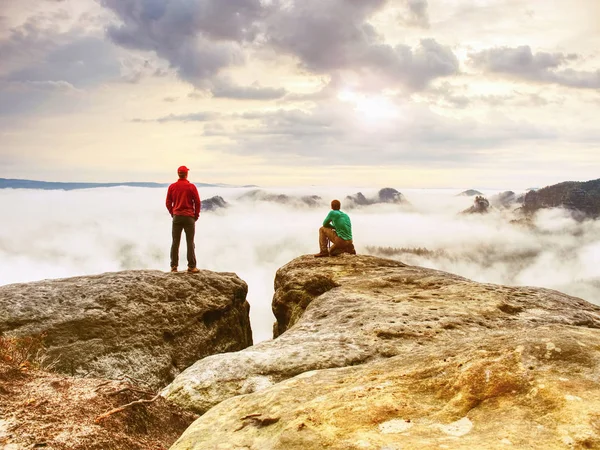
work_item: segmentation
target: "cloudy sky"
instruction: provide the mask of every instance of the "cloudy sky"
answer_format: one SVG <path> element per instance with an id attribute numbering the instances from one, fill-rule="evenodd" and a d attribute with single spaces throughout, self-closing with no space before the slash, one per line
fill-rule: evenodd
<path id="1" fill-rule="evenodd" d="M 0 177 L 66 181 L 171 181 L 177 165 L 189 165 L 193 181 L 269 185 L 357 185 L 407 187 L 456 187 L 525 188 L 563 181 L 597 179 L 600 156 L 600 1 L 591 0 L 0 0 Z"/>

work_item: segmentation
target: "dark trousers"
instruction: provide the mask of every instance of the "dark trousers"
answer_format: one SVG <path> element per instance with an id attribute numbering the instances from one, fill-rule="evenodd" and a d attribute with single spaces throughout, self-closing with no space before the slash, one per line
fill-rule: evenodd
<path id="1" fill-rule="evenodd" d="M 195 221 L 194 217 L 173 215 L 172 234 L 172 243 L 170 255 L 171 261 L 171 267 L 177 267 L 179 260 L 179 249 L 182 231 L 185 230 L 187 249 L 188 268 L 195 268 L 197 263 L 196 261 L 194 240 L 195 232 Z"/>
<path id="2" fill-rule="evenodd" d="M 319 230 L 319 239 L 320 253 L 325 254 L 329 253 L 332 256 L 336 256 L 342 253 L 356 254 L 356 252 L 352 240 L 344 240 L 337 235 L 335 229 L 323 226 Z M 329 243 L 333 244 L 328 250 Z"/>

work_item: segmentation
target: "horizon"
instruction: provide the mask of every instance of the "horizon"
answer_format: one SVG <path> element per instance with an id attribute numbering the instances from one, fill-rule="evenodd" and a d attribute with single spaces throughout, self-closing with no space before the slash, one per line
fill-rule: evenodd
<path id="1" fill-rule="evenodd" d="M 76 0 L 46 1 L 3 2 L 0 11 L 0 167 L 5 178 L 66 182 L 170 182 L 176 167 L 186 164 L 195 182 L 266 186 L 351 185 L 439 188 L 486 186 L 549 186 L 566 180 L 583 181 L 598 178 L 600 138 L 595 118 L 600 102 L 600 3 L 596 0 L 498 0 L 447 2 L 436 0 L 241 0 L 233 2 L 218 0 Z"/>
<path id="2" fill-rule="evenodd" d="M 459 190 L 464 191 L 472 189 L 474 190 L 497 191 L 517 191 L 522 192 L 530 190 L 539 189 L 565 182 L 584 182 L 593 180 L 562 180 L 552 184 L 536 186 L 527 183 L 528 187 L 486 186 L 466 186 L 416 187 L 378 184 L 380 185 L 352 184 L 352 188 L 369 189 L 376 189 L 391 188 L 409 190 Z M 75 180 L 63 181 L 37 180 L 21 178 L 6 178 L 0 177 L 0 180 L 22 182 L 44 183 L 53 184 L 78 184 L 101 185 L 112 184 L 116 185 L 133 184 L 155 184 L 161 186 L 151 187 L 149 186 L 141 188 L 162 188 L 174 182 L 173 180 L 169 181 L 134 181 L 130 180 L 124 181 L 81 181 Z M 191 179 L 189 181 L 194 184 L 218 187 L 245 188 L 270 189 L 303 189 L 307 188 L 322 189 L 335 187 L 327 184 L 320 185 L 316 184 L 310 185 L 276 185 L 238 184 L 198 181 Z M 12 188 L 10 187 L 0 187 L 0 189 Z M 100 187 L 114 187 L 112 186 L 97 186 Z M 36 189 L 34 188 L 24 188 L 27 189 Z"/>

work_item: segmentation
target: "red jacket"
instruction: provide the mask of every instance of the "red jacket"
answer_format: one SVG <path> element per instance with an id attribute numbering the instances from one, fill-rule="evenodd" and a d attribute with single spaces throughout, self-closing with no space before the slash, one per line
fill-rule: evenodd
<path id="1" fill-rule="evenodd" d="M 199 216 L 201 207 L 201 201 L 196 186 L 188 181 L 187 179 L 180 179 L 175 183 L 171 184 L 168 189 L 166 200 L 166 207 L 171 215 L 187 216 L 194 217 L 196 220 Z"/>

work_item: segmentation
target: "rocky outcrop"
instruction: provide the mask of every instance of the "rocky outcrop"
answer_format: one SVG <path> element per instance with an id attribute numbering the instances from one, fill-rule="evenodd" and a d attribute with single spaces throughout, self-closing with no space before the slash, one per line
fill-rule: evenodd
<path id="1" fill-rule="evenodd" d="M 464 329 L 464 336 L 440 340 L 434 345 L 414 336 L 412 347 L 404 350 L 402 355 L 358 366 L 308 372 L 251 395 L 234 397 L 218 405 L 196 421 L 173 446 L 171 450 L 196 450 L 213 448 L 302 450 L 333 449 L 465 449 L 536 448 L 541 449 L 600 448 L 599 331 L 594 329 L 553 324 L 510 333 Z M 219 443 L 226 443 L 231 447 L 218 447 Z"/>
<path id="2" fill-rule="evenodd" d="M 201 201 L 201 211 L 214 211 L 220 209 L 226 208 L 230 205 L 220 196 L 215 196 Z"/>
<path id="3" fill-rule="evenodd" d="M 574 343 L 580 336 L 585 342 L 600 342 L 600 308 L 582 300 L 547 289 L 509 287 L 478 283 L 450 274 L 374 257 L 345 255 L 337 258 L 300 257 L 281 268 L 276 275 L 273 308 L 278 320 L 276 327 L 279 337 L 239 352 L 205 358 L 183 372 L 162 392 L 166 397 L 182 406 L 201 413 L 230 398 L 200 419 L 173 449 L 212 448 L 212 436 L 250 448 L 352 448 L 342 436 L 356 425 L 351 438 L 358 440 L 362 421 L 369 422 L 370 431 L 387 438 L 377 430 L 391 420 L 402 421 L 420 419 L 425 431 L 429 423 L 448 426 L 466 415 L 478 402 L 458 401 L 486 379 L 485 370 L 495 360 L 503 361 L 504 355 L 527 368 L 532 354 L 546 353 L 565 357 L 578 348 Z M 498 381 L 498 387 L 485 394 L 472 394 L 481 401 L 504 402 L 499 392 L 512 392 L 512 386 Z M 598 346 L 589 357 L 590 377 L 597 376 Z M 403 399 L 403 392 L 420 391 L 428 403 L 419 410 L 419 397 Z M 486 377 L 521 377 L 522 372 L 503 374 L 501 365 Z M 212 423 L 215 428 L 210 436 L 198 437 Z M 300 435 L 301 443 L 293 444 L 284 437 Z M 589 350 L 582 346 L 579 353 L 573 353 L 574 362 Z M 447 415 L 433 413 L 447 403 Z M 365 438 L 375 449 L 377 442 L 365 434 Z M 240 430 L 228 437 L 226 427 Z M 524 360 L 516 360 L 521 345 Z M 223 421 L 216 425 L 215 414 L 219 414 Z M 342 426 L 345 415 L 353 420 Z M 543 379 L 544 367 L 536 366 Z M 445 386 L 439 397 L 437 392 L 440 386 Z M 240 394 L 253 394 L 236 398 Z"/>
<path id="4" fill-rule="evenodd" d="M 127 271 L 99 275 L 4 286 L 0 287 L 0 333 L 21 336 L 44 335 L 48 359 L 56 359 L 56 369 L 69 374 L 117 379 L 126 375 L 142 381 L 154 388 L 163 387 L 184 369 L 199 359 L 212 354 L 239 350 L 253 344 L 249 319 L 249 305 L 246 300 L 247 285 L 234 274 L 202 271 L 198 274 L 174 274 L 155 271 Z"/>
<path id="5" fill-rule="evenodd" d="M 395 189 L 391 188 L 384 188 L 380 190 L 374 198 L 368 198 L 361 192 L 355 193 L 357 194 L 347 196 L 343 206 L 350 208 L 354 206 L 365 206 L 384 203 L 399 204 L 405 205 L 409 203 L 401 193 Z"/>
<path id="6" fill-rule="evenodd" d="M 542 208 L 562 207 L 571 210 L 578 216 L 596 218 L 600 216 L 600 179 L 584 182 L 565 182 L 550 186 L 534 191 L 529 191 L 525 196 L 522 209 L 524 213 L 531 214 Z"/>
<path id="7" fill-rule="evenodd" d="M 524 287 L 519 288 L 477 283 L 449 274 L 368 256 L 345 256 L 338 258 L 298 258 L 277 271 L 274 302 L 283 333 L 279 338 L 237 353 L 208 357 L 183 373 L 167 391 L 168 397 L 207 410 L 211 388 L 215 404 L 219 393 L 223 401 L 200 417 L 173 446 L 171 450 L 225 448 L 305 450 L 310 449 L 339 449 L 506 448 L 597 448 L 600 442 L 600 307 L 552 290 Z"/>
<path id="8" fill-rule="evenodd" d="M 463 211 L 462 210 L 462 214 L 484 214 L 489 212 L 490 208 L 490 203 L 485 197 L 481 196 L 476 196 L 473 205 L 469 208 Z"/>

